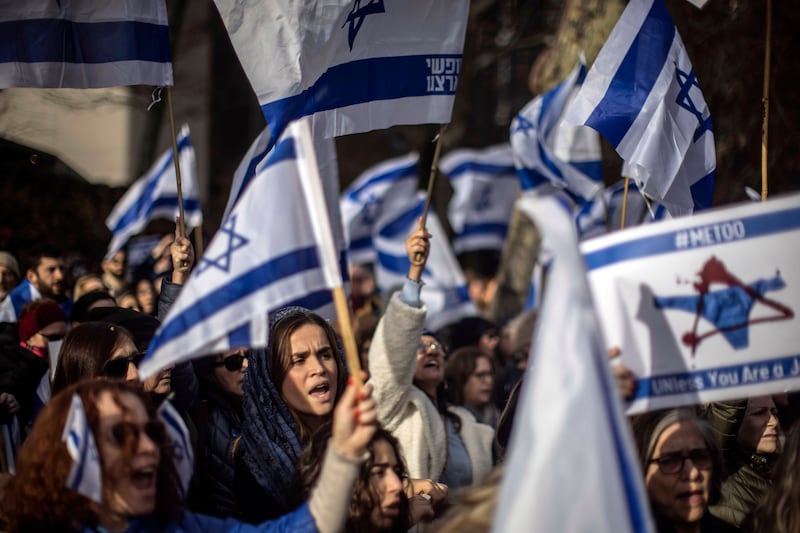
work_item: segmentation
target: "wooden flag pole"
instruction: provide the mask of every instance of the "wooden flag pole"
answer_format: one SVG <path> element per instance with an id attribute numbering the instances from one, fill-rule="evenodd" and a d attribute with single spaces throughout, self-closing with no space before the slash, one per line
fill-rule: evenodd
<path id="1" fill-rule="evenodd" d="M 185 228 L 184 207 L 182 193 L 181 177 L 177 143 L 177 136 L 175 126 L 174 113 L 172 95 L 172 87 L 167 85 L 166 89 L 167 93 L 168 113 L 172 136 L 173 156 L 173 160 L 176 173 L 176 178 L 179 212 L 178 227 L 180 236 L 186 236 Z"/>
<path id="2" fill-rule="evenodd" d="M 628 192 L 629 188 L 629 184 L 630 178 L 626 176 L 625 179 L 623 199 L 621 213 L 621 222 L 620 229 L 624 229 L 625 225 L 626 212 Z"/>
<path id="3" fill-rule="evenodd" d="M 344 290 L 343 286 L 336 286 L 332 291 L 341 336 L 344 346 L 345 356 L 350 373 L 359 391 L 363 385 L 361 373 L 361 365 L 355 341 L 354 333 L 352 325 L 351 313 Z"/>
<path id="4" fill-rule="evenodd" d="M 436 145 L 430 171 L 426 198 L 420 223 L 421 227 L 425 228 L 428 214 L 430 207 L 435 179 L 437 174 L 438 162 L 441 149 L 443 134 L 446 128 L 446 124 L 442 124 L 436 139 Z M 420 254 L 416 254 L 416 259 L 421 260 Z"/>
<path id="5" fill-rule="evenodd" d="M 771 51 L 771 30 L 772 8 L 772 0 L 767 0 L 766 5 L 765 57 L 764 62 L 763 96 L 762 95 L 763 111 L 762 138 L 761 155 L 761 170 L 762 178 L 761 197 L 762 201 L 766 201 L 768 192 L 768 133 L 769 111 L 769 95 L 770 73 Z"/>
<path id="6" fill-rule="evenodd" d="M 202 228 L 203 227 L 199 226 L 194 229 L 195 247 L 195 255 L 197 258 L 202 257 L 204 248 L 203 245 L 203 241 Z"/>

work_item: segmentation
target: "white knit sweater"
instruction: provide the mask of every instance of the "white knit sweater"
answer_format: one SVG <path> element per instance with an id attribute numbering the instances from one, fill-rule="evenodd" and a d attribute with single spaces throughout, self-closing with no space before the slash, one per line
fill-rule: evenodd
<path id="1" fill-rule="evenodd" d="M 426 312 L 425 307 L 417 308 L 403 302 L 399 293 L 394 293 L 376 329 L 369 352 L 370 383 L 374 386 L 374 397 L 377 402 L 378 418 L 381 424 L 399 440 L 411 477 L 439 480 L 445 466 L 447 454 L 447 446 L 445 425 L 433 402 L 423 391 L 412 384 L 417 363 L 416 350 L 423 328 Z M 492 469 L 492 444 L 495 431 L 489 426 L 478 423 L 467 410 L 456 407 L 448 408 L 461 419 L 461 435 L 472 463 L 473 483 L 480 480 Z"/>

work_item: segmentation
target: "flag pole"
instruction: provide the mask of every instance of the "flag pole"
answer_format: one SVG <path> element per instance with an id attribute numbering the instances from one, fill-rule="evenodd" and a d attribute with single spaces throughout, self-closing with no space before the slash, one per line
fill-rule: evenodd
<path id="1" fill-rule="evenodd" d="M 349 306 L 345 295 L 340 268 L 333 240 L 331 226 L 315 152 L 308 120 L 304 119 L 289 124 L 289 129 L 297 138 L 296 149 L 304 164 L 297 165 L 301 183 L 304 189 L 306 201 L 311 215 L 310 219 L 317 241 L 321 265 L 328 287 L 331 287 L 347 364 L 352 378 L 359 391 L 363 385 L 360 360 L 357 351 Z"/>
<path id="2" fill-rule="evenodd" d="M 194 228 L 195 248 L 195 257 L 202 257 L 204 249 L 203 244 L 202 225 Z"/>
<path id="3" fill-rule="evenodd" d="M 425 202 L 421 218 L 420 226 L 425 229 L 428 214 L 430 207 L 435 179 L 437 174 L 438 162 L 441 149 L 443 134 L 446 128 L 446 124 L 441 124 L 439 132 L 435 139 L 436 145 L 429 175 L 428 185 Z M 420 261 L 421 254 L 417 253 L 415 257 Z"/>
<path id="4" fill-rule="evenodd" d="M 172 86 L 166 86 L 167 94 L 168 112 L 172 138 L 173 156 L 173 160 L 176 173 L 176 178 L 179 213 L 178 228 L 179 226 L 179 235 L 182 237 L 186 235 L 185 230 L 184 205 L 183 203 L 181 177 L 180 170 L 179 157 L 177 143 L 177 136 L 175 127 L 174 112 L 172 96 Z"/>
<path id="5" fill-rule="evenodd" d="M 762 180 L 761 195 L 762 201 L 767 201 L 768 185 L 768 174 L 767 170 L 768 160 L 768 132 L 769 110 L 769 93 L 771 50 L 771 30 L 772 8 L 772 0 L 767 0 L 766 5 L 765 57 L 764 62 L 763 96 L 762 95 L 763 113 L 761 159 L 761 168 Z"/>
<path id="6" fill-rule="evenodd" d="M 623 199 L 621 213 L 621 222 L 620 229 L 624 229 L 625 225 L 626 211 L 628 194 L 630 178 L 626 176 L 625 179 Z"/>

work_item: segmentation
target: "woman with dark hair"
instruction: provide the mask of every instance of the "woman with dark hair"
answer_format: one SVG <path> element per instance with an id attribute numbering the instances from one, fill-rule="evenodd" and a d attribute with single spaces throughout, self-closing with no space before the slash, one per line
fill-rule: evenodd
<path id="1" fill-rule="evenodd" d="M 495 367 L 493 359 L 477 346 L 465 346 L 452 352 L 447 360 L 445 371 L 448 399 L 452 405 L 464 407 L 480 422 L 496 428 L 499 416 L 498 412 L 492 401 L 494 388 Z"/>
<path id="2" fill-rule="evenodd" d="M 241 435 L 243 420 L 242 404 L 244 379 L 247 371 L 250 351 L 240 348 L 213 355 L 193 361 L 200 388 L 200 404 L 195 410 L 193 419 L 198 431 L 198 443 L 195 454 L 197 464 L 202 466 L 196 470 L 190 494 L 190 507 L 216 517 L 236 516 L 235 495 L 236 462 L 241 460 Z"/>
<path id="3" fill-rule="evenodd" d="M 632 426 L 645 479 L 645 485 L 650 501 L 658 532 L 700 533 L 721 531 L 719 522 L 708 512 L 708 507 L 718 499 L 722 475 L 722 464 L 718 448 L 711 428 L 690 409 L 684 408 L 650 412 L 633 418 Z"/>
<path id="4" fill-rule="evenodd" d="M 51 388 L 53 394 L 81 380 L 101 376 L 139 382 L 139 377 L 137 367 L 144 354 L 137 348 L 133 334 L 124 327 L 104 322 L 84 322 L 71 330 L 65 338 L 59 355 Z M 166 368 L 143 382 L 144 391 L 162 396 L 170 391 L 169 379 L 164 379 L 164 374 L 168 376 L 170 369 Z"/>
<path id="5" fill-rule="evenodd" d="M 753 531 L 777 533 L 797 533 L 800 529 L 800 426 L 796 425 L 787 432 L 783 450 L 775 465 L 772 485 L 754 512 L 754 524 Z"/>
<path id="6" fill-rule="evenodd" d="M 362 465 L 352 493 L 345 530 L 349 533 L 389 532 L 404 533 L 410 528 L 409 502 L 403 487 L 408 483 L 408 474 L 399 449 L 399 442 L 387 431 L 379 427 L 367 447 L 369 454 L 366 462 Z M 299 471 L 303 492 L 307 498 L 320 475 L 321 459 L 325 455 L 331 431 L 331 424 L 326 424 L 317 431 L 301 457 Z"/>
<path id="7" fill-rule="evenodd" d="M 46 531 L 177 531 L 188 532 L 211 531 L 339 531 L 344 523 L 350 493 L 368 443 L 374 434 L 375 404 L 369 388 L 364 389 L 361 401 L 354 387 L 348 388 L 334 418 L 334 427 L 329 450 L 324 459 L 320 481 L 307 502 L 292 513 L 276 521 L 251 527 L 231 519 L 224 520 L 192 513 L 181 508 L 178 497 L 177 478 L 165 429 L 148 397 L 136 386 L 121 381 L 89 380 L 67 388 L 55 396 L 42 411 L 18 458 L 16 476 L 9 484 L 3 506 L 9 532 Z M 68 487 L 72 469 L 79 467 L 81 476 L 92 476 L 91 470 L 81 469 L 85 462 L 74 463 L 66 443 L 60 438 L 70 418 L 81 414 L 74 409 L 76 404 L 82 407 L 91 436 L 96 444 L 98 455 L 96 464 L 100 470 L 92 478 L 99 496 L 95 502 Z"/>
<path id="8" fill-rule="evenodd" d="M 448 405 L 445 390 L 445 370 L 446 350 L 433 334 L 423 331 L 426 309 L 420 300 L 421 278 L 428 255 L 430 234 L 418 227 L 406 240 L 406 250 L 410 263 L 408 277 L 402 289 L 391 297 L 385 314 L 378 325 L 369 351 L 370 383 L 374 384 L 380 424 L 397 437 L 401 444 L 412 478 L 429 478 L 455 488 L 477 482 L 490 472 L 493 462 L 493 446 L 494 432 L 491 427 L 481 424 L 464 408 Z"/>
<path id="9" fill-rule="evenodd" d="M 301 307 L 287 307 L 269 315 L 269 344 L 266 350 L 253 350 L 248 361 L 249 366 L 244 383 L 244 419 L 241 442 L 244 473 L 236 478 L 236 505 L 239 515 L 252 522 L 280 515 L 298 504 L 296 465 L 304 447 L 315 430 L 330 419 L 334 408 L 345 388 L 346 374 L 341 345 L 332 327 L 319 315 Z"/>

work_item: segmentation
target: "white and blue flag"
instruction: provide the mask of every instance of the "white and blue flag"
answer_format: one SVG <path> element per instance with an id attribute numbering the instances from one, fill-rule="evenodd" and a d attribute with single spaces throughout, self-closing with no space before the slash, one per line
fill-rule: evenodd
<path id="1" fill-rule="evenodd" d="M 256 175 L 256 170 L 259 164 L 266 158 L 270 151 L 270 142 L 271 136 L 268 128 L 265 128 L 255 139 L 242 159 L 233 176 L 230 193 L 222 219 L 223 224 L 227 219 L 234 206 Z"/>
<path id="2" fill-rule="evenodd" d="M 603 186 L 600 141 L 596 132 L 583 126 L 572 126 L 561 121 L 566 107 L 577 87 L 581 85 L 586 75 L 585 61 L 581 55 L 581 60 L 566 79 L 554 88 L 535 98 L 521 110 L 512 122 L 510 130 L 510 142 L 513 150 L 514 161 L 523 191 L 535 188 L 546 183 L 567 191 L 580 203 L 590 200 L 600 192 Z"/>
<path id="3" fill-rule="evenodd" d="M 330 137 L 385 128 L 397 124 L 445 123 L 449 121 L 459 75 L 469 4 L 469 0 L 407 0 L 403 2 L 335 0 L 324 2 L 298 2 L 291 0 L 215 0 L 238 57 L 253 87 L 273 137 L 277 138 L 290 121 L 305 116 L 311 117 L 315 133 Z"/>
<path id="4" fill-rule="evenodd" d="M 265 347 L 268 341 L 267 312 L 288 305 L 299 305 L 313 310 L 331 301 L 330 289 L 342 285 L 341 277 L 311 139 L 305 120 L 292 124 L 272 151 L 257 168 L 255 176 L 212 241 L 153 339 L 139 368 L 142 379 L 171 364 L 237 347 Z"/>
<path id="5" fill-rule="evenodd" d="M 453 241 L 453 248 L 456 253 L 484 249 L 501 250 L 505 241 L 514 203 L 520 190 L 511 148 L 507 143 L 480 150 L 462 149 L 453 151 L 443 156 L 439 164 L 440 170 L 447 175 L 454 192 L 448 207 L 448 217 L 455 234 Z"/>
<path id="6" fill-rule="evenodd" d="M 404 156 L 384 161 L 366 170 L 342 193 L 340 201 L 341 216 L 345 230 L 349 259 L 352 264 L 374 263 L 377 257 L 373 241 L 373 234 L 377 220 L 385 213 L 395 211 L 398 207 L 406 204 L 415 197 L 418 189 L 418 163 L 419 157 L 417 153 L 411 153 Z"/>
<path id="7" fill-rule="evenodd" d="M 431 235 L 429 256 L 422 278 L 424 285 L 421 294 L 421 300 L 427 305 L 426 327 L 435 330 L 467 316 L 476 316 L 478 313 L 469 296 L 463 272 L 449 244 L 447 237 L 434 211 L 429 211 L 425 227 Z M 416 228 L 424 207 L 425 195 L 422 191 L 417 196 L 400 208 L 391 213 L 387 213 L 378 221 L 374 238 L 374 242 L 378 257 L 376 268 L 376 281 L 379 288 L 383 293 L 403 284 L 407 277 L 410 264 L 405 249 L 405 240 Z"/>
<path id="8" fill-rule="evenodd" d="M 72 464 L 66 483 L 67 487 L 99 504 L 103 503 L 102 490 L 102 468 L 96 442 L 85 412 L 81 398 L 78 394 L 74 394 L 62 436 L 62 441 L 66 444 L 67 450 L 72 460 Z"/>
<path id="9" fill-rule="evenodd" d="M 173 86 L 173 80 L 166 3 L 162 0 L 26 0 L 0 2 L 0 87 L 94 88 L 137 84 L 161 86 Z"/>
<path id="10" fill-rule="evenodd" d="M 19 316 L 24 305 L 29 302 L 39 300 L 42 296 L 38 289 L 27 279 L 23 279 L 21 283 L 14 288 L 0 304 L 0 322 L 17 322 Z"/>
<path id="11" fill-rule="evenodd" d="M 516 531 L 601 532 L 617 533 L 653 531 L 643 476 L 614 380 L 611 375 L 606 350 L 591 298 L 584 265 L 577 247 L 577 236 L 568 211 L 554 198 L 526 198 L 519 200 L 518 207 L 535 221 L 550 247 L 552 258 L 537 326 L 532 342 L 530 361 L 522 387 L 492 530 L 498 532 Z"/>
<path id="12" fill-rule="evenodd" d="M 142 231 L 152 219 L 163 218 L 174 221 L 179 214 L 178 194 L 176 176 L 173 159 L 173 151 L 171 147 L 156 162 L 145 175 L 140 178 L 132 185 L 115 206 L 106 220 L 106 225 L 113 234 L 106 257 L 110 257 L 117 251 L 123 247 L 130 237 Z M 199 192 L 194 148 L 190 142 L 188 126 L 184 125 L 181 129 L 177 139 L 179 162 L 181 170 L 185 223 L 187 227 L 199 227 L 203 221 Z"/>
<path id="13" fill-rule="evenodd" d="M 627 6 L 589 72 L 581 89 L 565 115 L 565 120 L 573 124 L 583 124 L 599 131 L 634 170 L 632 177 L 641 183 L 643 191 L 664 205 L 674 217 L 711 206 L 716 164 L 711 116 L 699 86 L 696 75 L 674 23 L 663 0 L 633 0 Z"/>
<path id="14" fill-rule="evenodd" d="M 349 280 L 347 274 L 347 248 L 338 197 L 339 189 L 338 161 L 334 139 L 315 136 L 313 140 L 328 213 L 329 213 L 335 248 L 339 254 L 340 268 L 344 276 L 345 292 L 349 293 Z M 253 142 L 241 162 L 234 175 L 230 194 L 222 221 L 224 226 L 231 211 L 250 183 L 256 176 L 256 171 L 260 164 L 269 154 L 269 144 L 270 136 L 269 129 L 265 128 Z M 326 304 L 315 307 L 314 311 L 327 319 L 333 320 L 335 316 L 335 309 L 331 295 L 330 301 Z"/>
<path id="15" fill-rule="evenodd" d="M 187 497 L 194 468 L 194 453 L 189 432 L 181 416 L 168 400 L 162 403 L 158 410 L 158 416 L 164 424 L 172 457 L 179 483 L 179 488 L 182 499 Z"/>

